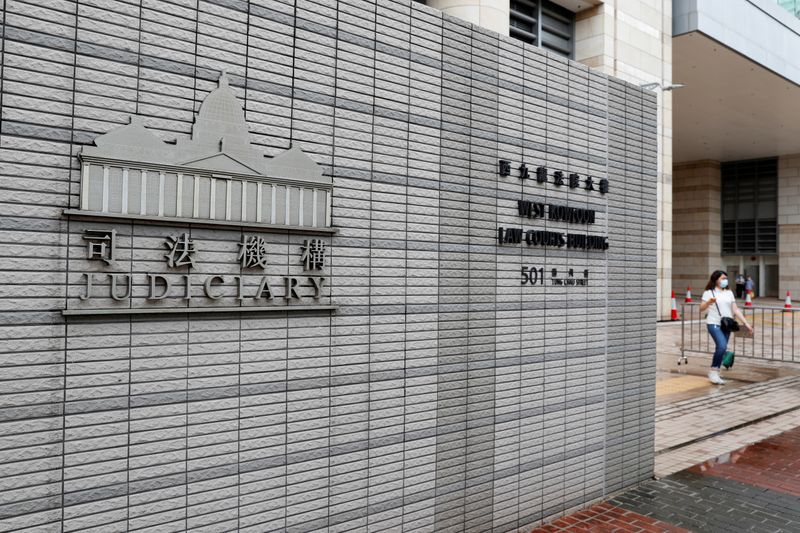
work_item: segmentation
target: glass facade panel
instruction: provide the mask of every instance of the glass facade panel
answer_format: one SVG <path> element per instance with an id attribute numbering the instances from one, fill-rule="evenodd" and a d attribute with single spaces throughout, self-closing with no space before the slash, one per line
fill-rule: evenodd
<path id="1" fill-rule="evenodd" d="M 722 168 L 722 254 L 777 254 L 777 158 L 768 159 L 723 163 Z"/>
<path id="2" fill-rule="evenodd" d="M 800 19 L 800 0 L 777 0 L 777 3 L 782 7 Z"/>

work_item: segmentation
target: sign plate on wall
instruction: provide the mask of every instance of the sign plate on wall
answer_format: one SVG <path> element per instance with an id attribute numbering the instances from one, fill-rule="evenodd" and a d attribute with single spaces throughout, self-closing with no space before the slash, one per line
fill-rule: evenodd
<path id="1" fill-rule="evenodd" d="M 497 242 L 499 246 L 522 246 L 585 251 L 590 252 L 603 252 L 609 249 L 608 235 L 587 232 L 596 223 L 597 213 L 594 209 L 523 199 L 519 199 L 517 203 L 517 211 L 520 218 L 535 221 L 544 221 L 582 228 L 578 231 L 568 231 L 518 227 L 499 226 L 497 232 Z M 533 176 L 527 164 L 523 163 L 518 168 L 520 181 L 530 180 L 540 184 L 550 183 L 555 187 L 604 196 L 609 192 L 609 179 L 590 176 L 581 177 L 578 173 L 555 170 L 550 181 L 547 167 L 541 166 L 537 167 Z M 521 285 L 540 286 L 548 285 L 560 287 L 586 287 L 590 285 L 590 268 L 549 268 L 543 265 L 521 266 Z M 512 173 L 512 165 L 510 161 L 500 159 L 498 175 L 502 177 L 509 177 Z"/>
<path id="2" fill-rule="evenodd" d="M 270 159 L 251 144 L 243 109 L 222 74 L 217 88 L 204 98 L 189 139 L 166 143 L 147 130 L 138 117 L 132 117 L 130 124 L 95 138 L 94 145 L 81 150 L 80 209 L 66 209 L 65 214 L 76 220 L 80 242 L 71 241 L 71 250 L 83 247 L 84 253 L 70 252 L 67 315 L 242 311 L 328 310 L 336 307 L 330 304 L 324 269 L 335 229 L 331 227 L 332 180 L 297 145 Z M 147 231 L 137 231 L 131 223 L 137 221 L 151 225 Z"/>

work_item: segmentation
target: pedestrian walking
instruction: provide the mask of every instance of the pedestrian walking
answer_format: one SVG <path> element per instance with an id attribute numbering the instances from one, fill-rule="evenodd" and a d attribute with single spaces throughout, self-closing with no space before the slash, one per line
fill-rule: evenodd
<path id="1" fill-rule="evenodd" d="M 753 330 L 735 303 L 735 297 L 732 291 L 728 289 L 728 280 L 727 275 L 724 271 L 718 270 L 713 272 L 702 296 L 702 302 L 700 306 L 701 313 L 707 311 L 706 319 L 708 332 L 715 344 L 715 349 L 708 378 L 711 383 L 721 385 L 725 383 L 719 374 L 723 358 L 726 351 L 731 330 L 727 328 L 723 329 L 723 318 L 729 319 L 738 318 L 751 335 Z"/>
<path id="2" fill-rule="evenodd" d="M 753 281 L 751 276 L 748 275 L 745 284 L 745 290 L 746 294 L 750 294 L 751 298 L 755 298 L 754 287 L 754 281 Z"/>
<path id="3" fill-rule="evenodd" d="M 745 279 L 743 275 L 739 273 L 736 278 L 736 298 L 740 299 L 744 297 L 745 283 Z"/>

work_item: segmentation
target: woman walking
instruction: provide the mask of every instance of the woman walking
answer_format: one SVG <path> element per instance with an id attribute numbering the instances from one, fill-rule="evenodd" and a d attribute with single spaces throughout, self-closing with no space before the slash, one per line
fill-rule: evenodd
<path id="1" fill-rule="evenodd" d="M 739 309 L 735 302 L 734 294 L 728 288 L 728 280 L 727 275 L 724 271 L 718 270 L 713 272 L 703 294 L 700 309 L 701 313 L 707 311 L 707 329 L 715 344 L 715 349 L 708 377 L 712 383 L 720 385 L 725 383 L 719 375 L 722 360 L 727 348 L 730 331 L 723 331 L 721 325 L 722 317 L 737 318 L 751 334 L 753 330 Z"/>

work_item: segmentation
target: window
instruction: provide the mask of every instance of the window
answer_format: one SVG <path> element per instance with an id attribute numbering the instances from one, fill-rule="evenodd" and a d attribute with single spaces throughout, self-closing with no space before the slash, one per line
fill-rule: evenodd
<path id="1" fill-rule="evenodd" d="M 574 14 L 570 11 L 547 0 L 511 0 L 510 31 L 511 36 L 529 43 L 555 52 L 566 57 L 572 57 L 573 53 Z"/>
<path id="2" fill-rule="evenodd" d="M 722 164 L 722 254 L 777 254 L 777 194 L 778 190 L 777 173 L 777 158 L 725 163 Z"/>

